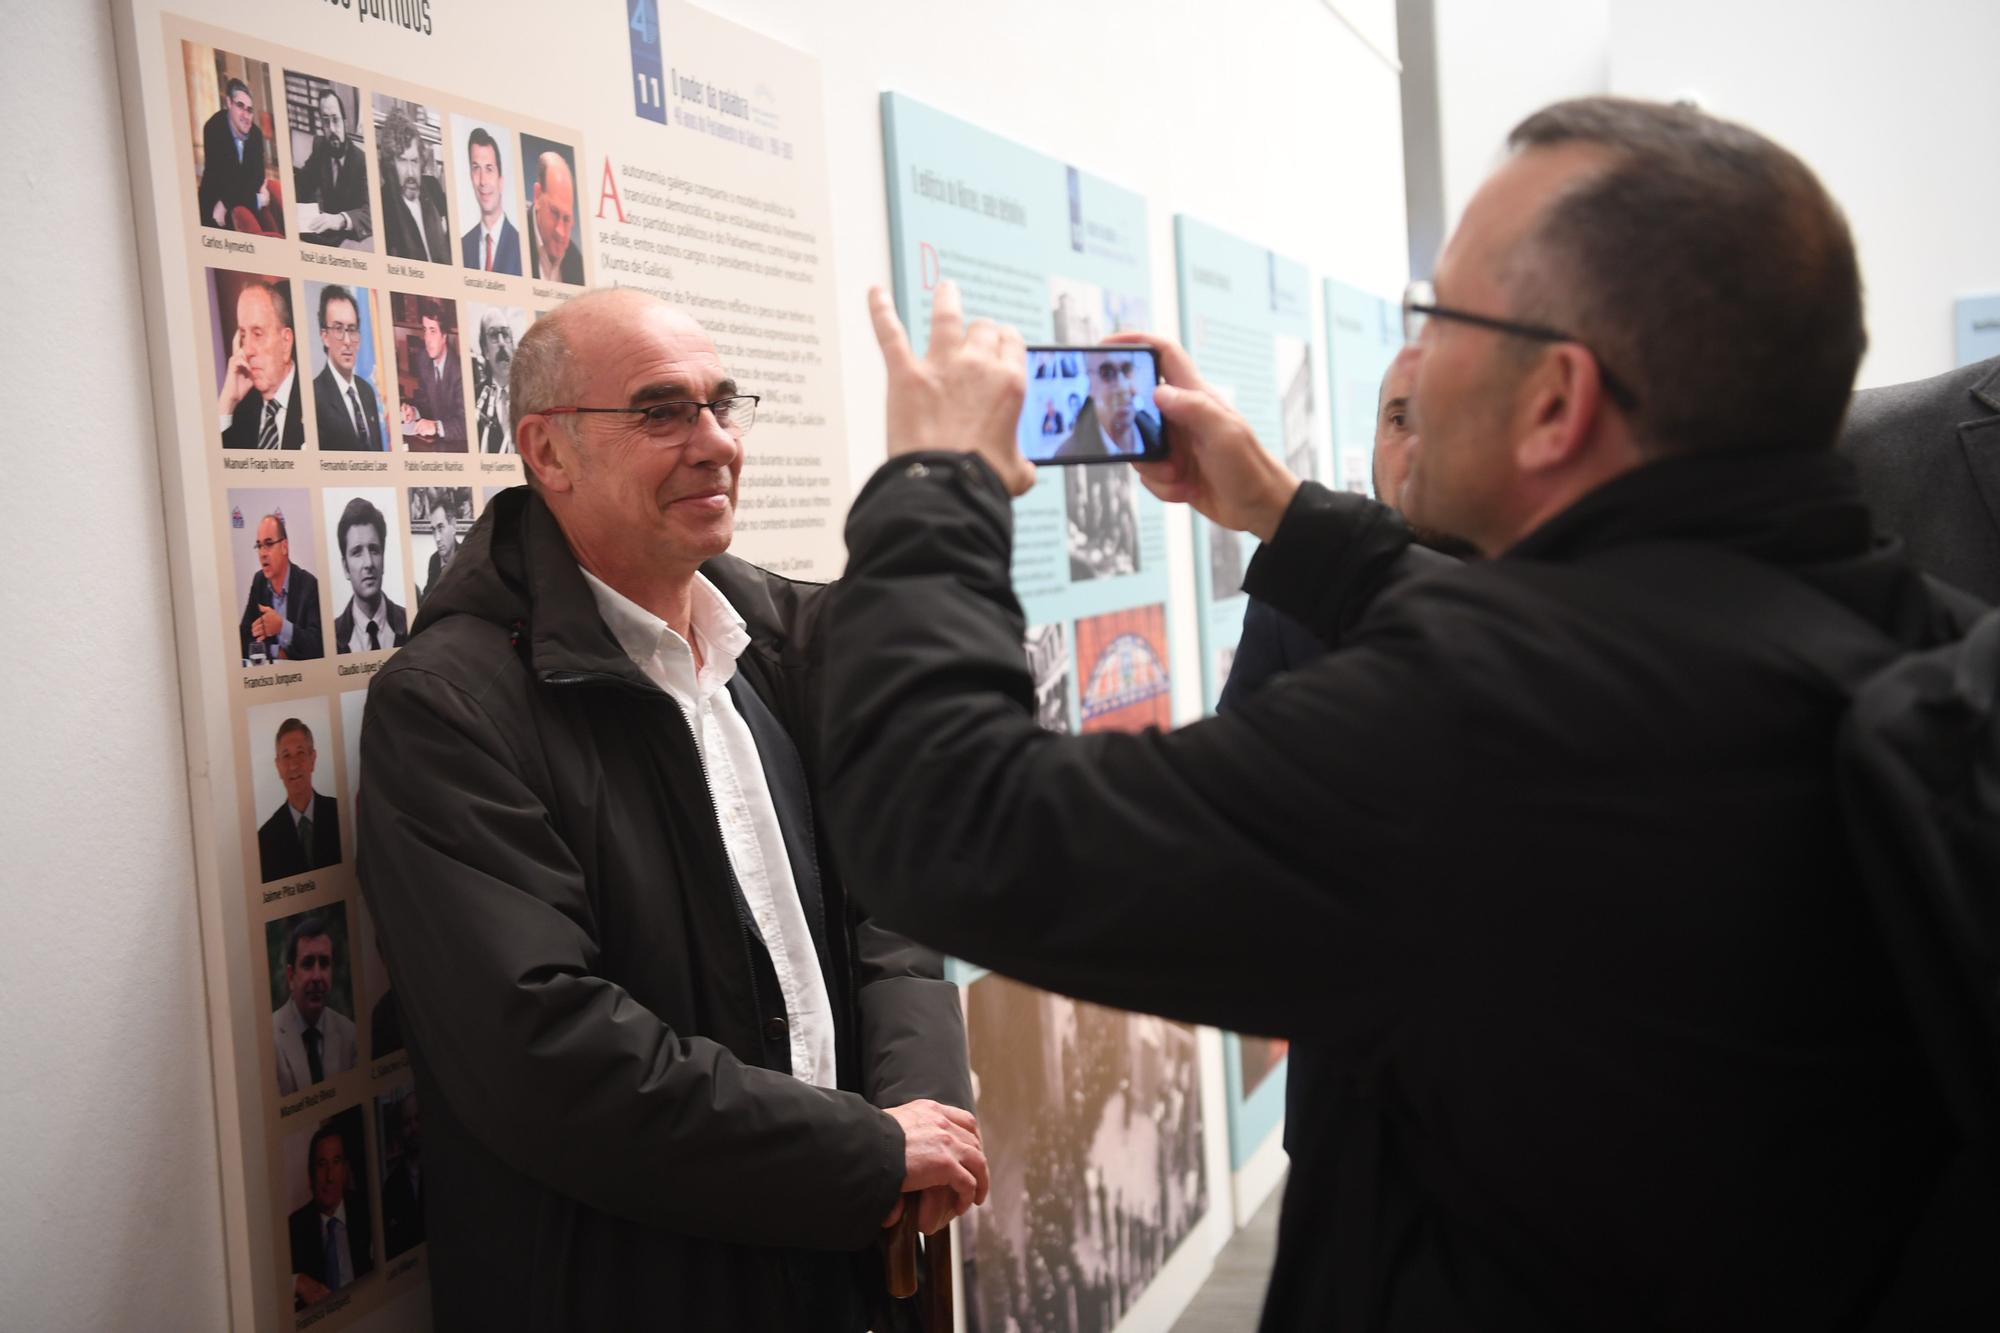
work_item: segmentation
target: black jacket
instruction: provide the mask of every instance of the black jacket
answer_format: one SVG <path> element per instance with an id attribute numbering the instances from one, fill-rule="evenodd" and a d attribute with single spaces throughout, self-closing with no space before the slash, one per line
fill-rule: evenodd
<path id="1" fill-rule="evenodd" d="M 266 183 L 266 144 L 260 126 L 253 120 L 245 139 L 242 157 L 239 162 L 226 108 L 215 112 L 205 123 L 203 129 L 203 164 L 198 193 L 199 222 L 206 226 L 215 226 L 213 207 L 219 201 L 231 212 L 238 207 L 257 213 L 256 194 Z M 226 218 L 224 228 L 232 228 L 234 223 Z"/>
<path id="2" fill-rule="evenodd" d="M 267 883 L 305 874 L 313 870 L 340 863 L 342 859 L 338 805 L 336 798 L 315 792 L 312 810 L 312 847 L 308 849 L 302 845 L 287 803 L 283 802 L 258 829 L 260 879 Z"/>
<path id="3" fill-rule="evenodd" d="M 359 879 L 376 921 L 424 1104 L 426 1222 L 435 1314 L 442 1329 L 843 1329 L 865 1327 L 851 1306 L 864 1279 L 882 1287 L 875 1241 L 904 1179 L 904 1142 L 896 1123 L 875 1109 L 922 1097 L 970 1105 L 962 1017 L 938 956 L 878 930 L 852 910 L 813 821 L 807 791 L 816 773 L 817 618 L 823 592 L 723 556 L 703 570 L 745 619 L 752 638 L 730 689 L 757 739 L 835 1010 L 842 1091 L 816 1089 L 791 1077 L 780 990 L 730 869 L 701 762 L 679 707 L 631 665 L 602 619 L 558 526 L 540 500 L 518 487 L 496 496 L 424 606 L 408 643 L 373 680 L 367 705 L 358 840 Z"/>
<path id="4" fill-rule="evenodd" d="M 321 1214 L 317 1203 L 311 1201 L 288 1215 L 291 1270 L 323 1284 L 327 1281 Z M 344 1195 L 350 1267 L 356 1281 L 373 1270 L 372 1229 L 365 1190 L 356 1190 Z"/>
<path id="5" fill-rule="evenodd" d="M 1838 458 L 1792 454 L 1659 462 L 1604 485 L 1498 559 L 1407 579 L 1383 594 L 1337 649 L 1218 716 L 1166 733 L 1054 736 L 1036 728 L 1010 576 L 1010 507 L 985 464 L 947 454 L 892 461 L 868 484 L 848 518 L 849 566 L 828 613 L 828 752 L 834 843 L 881 920 L 971 961 L 1086 999 L 1292 1039 L 1308 1059 L 1265 1329 L 1836 1329 L 1880 1291 L 1951 1146 L 1846 857 L 1828 762 L 1841 700 L 1794 652 L 1724 620 L 1728 589 L 1691 576 L 1679 542 L 1715 544 L 1799 573 L 1912 647 L 1948 637 L 1963 625 L 1891 548 L 1876 548 L 1849 472 Z M 1330 639 L 1351 609 L 1349 574 L 1388 553 L 1356 549 L 1352 502 L 1308 483 L 1252 566 L 1245 588 Z"/>

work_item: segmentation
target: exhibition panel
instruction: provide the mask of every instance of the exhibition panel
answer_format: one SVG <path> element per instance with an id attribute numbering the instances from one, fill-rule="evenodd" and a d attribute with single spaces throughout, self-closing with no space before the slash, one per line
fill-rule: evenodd
<path id="1" fill-rule="evenodd" d="M 120 37 L 169 527 L 185 725 L 196 766 L 193 797 L 235 1323 L 249 1329 L 428 1324 L 419 1113 L 396 998 L 354 877 L 355 813 L 365 687 L 399 647 L 494 493 L 523 479 L 510 421 L 514 350 L 538 316 L 594 286 L 634 286 L 701 318 L 745 391 L 762 397 L 742 486 L 735 551 L 799 577 L 831 576 L 842 562 L 838 519 L 848 492 L 817 63 L 700 10 L 639 0 L 550 27 L 536 5 L 483 5 L 477 13 L 411 0 L 249 7 L 220 0 L 123 0 Z M 445 790 L 419 821 L 462 820 Z"/>
<path id="2" fill-rule="evenodd" d="M 967 1328 L 979 1333 L 1038 1327 L 1104 1333 L 1120 1327 L 1154 1281 L 1182 1249 L 1215 1202 L 1207 1172 L 1198 1033 L 1184 1025 L 1083 1004 L 961 967 L 983 1142 L 994 1170 L 993 1201 L 961 1222 Z M 944 279 L 960 285 L 967 315 L 1015 325 L 1029 343 L 1091 348 L 1116 332 L 1153 328 L 1146 204 L 1139 195 L 892 91 L 881 98 L 897 305 L 917 349 L 927 345 L 932 290 Z M 1065 734 L 1171 725 L 1168 635 L 1173 590 L 1166 562 L 1165 512 L 1124 461 L 1046 468 L 1014 505 L 1013 580 L 1027 619 L 1026 644 L 1041 725 Z M 1100 441 L 1159 428 L 1132 395 L 1123 356 L 1082 351 L 1040 361 L 1044 372 L 1028 379 L 1024 427 L 1055 439 Z"/>

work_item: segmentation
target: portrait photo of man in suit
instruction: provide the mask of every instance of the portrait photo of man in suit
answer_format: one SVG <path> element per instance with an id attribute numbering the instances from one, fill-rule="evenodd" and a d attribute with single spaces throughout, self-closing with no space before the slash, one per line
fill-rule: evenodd
<path id="1" fill-rule="evenodd" d="M 260 827 L 258 833 L 260 876 L 264 883 L 295 877 L 326 866 L 338 864 L 342 861 L 337 800 L 316 790 L 314 778 L 317 758 L 313 731 L 304 720 L 292 715 L 280 722 L 275 740 L 274 764 L 283 790 L 283 801 Z"/>
<path id="2" fill-rule="evenodd" d="M 366 289 L 353 289 L 337 284 L 309 284 L 308 292 L 319 286 L 317 302 L 320 341 L 324 363 L 312 382 L 319 449 L 323 451 L 382 451 L 388 448 L 382 424 L 379 397 L 367 373 L 373 362 L 373 327 L 366 308 L 371 298 Z"/>
<path id="3" fill-rule="evenodd" d="M 285 998 L 272 1013 L 277 1090 L 287 1097 L 357 1067 L 358 1047 L 355 1024 L 341 1009 L 351 1007 L 351 984 L 344 956 L 347 937 L 343 907 L 305 913 L 268 924 L 267 936 L 282 934 L 280 953 Z M 280 979 L 274 964 L 274 982 Z"/>
<path id="4" fill-rule="evenodd" d="M 479 452 L 493 454 L 514 452 L 510 420 L 511 376 L 515 348 L 533 320 L 524 308 L 487 306 L 468 303 L 466 310 L 468 322 L 476 325 L 477 333 L 472 356 L 476 435 Z"/>
<path id="5" fill-rule="evenodd" d="M 428 109 L 418 104 L 376 94 L 378 157 L 381 176 L 382 210 L 380 226 L 389 256 L 445 264 L 451 263 L 443 189 L 429 148 L 438 140 L 435 117 Z"/>
<path id="6" fill-rule="evenodd" d="M 334 630 L 336 654 L 377 652 L 401 646 L 407 635 L 406 611 L 389 596 L 389 587 L 401 587 L 400 562 L 391 560 L 386 519 L 377 500 L 393 502 L 393 490 L 383 488 L 373 493 L 353 493 L 329 490 L 326 499 L 329 509 L 339 504 L 341 510 L 333 522 L 339 562 L 351 590 L 350 599 L 336 618 Z"/>
<path id="7" fill-rule="evenodd" d="M 231 449 L 302 449 L 305 437 L 296 363 L 290 280 L 209 270 L 219 344 L 228 350 L 221 369 L 217 401 L 222 446 Z"/>
<path id="8" fill-rule="evenodd" d="M 508 164 L 512 135 L 462 117 L 453 117 L 455 141 L 461 144 L 464 173 L 458 184 L 459 217 L 473 221 L 461 237 L 461 262 L 465 268 L 518 276 L 522 273 L 521 235 L 512 215 L 519 208 L 518 197 L 509 191 Z"/>
<path id="9" fill-rule="evenodd" d="M 360 1107 L 354 1107 L 324 1121 L 307 1140 L 305 1168 L 310 1197 L 306 1203 L 289 1213 L 288 1227 L 294 1310 L 317 1306 L 373 1270 L 371 1217 L 365 1188 L 366 1166 Z"/>
<path id="10" fill-rule="evenodd" d="M 398 416 L 404 449 L 419 452 L 462 452 L 467 448 L 465 392 L 457 341 L 458 321 L 456 304 L 447 299 L 392 293 L 391 300 L 397 344 L 400 407 Z"/>
<path id="11" fill-rule="evenodd" d="M 239 644 L 244 662 L 256 664 L 317 659 L 324 655 L 317 580 L 309 571 L 291 561 L 287 523 L 283 513 L 276 509 L 260 517 L 251 544 L 259 567 L 251 579 L 244 608 L 239 620 Z"/>
<path id="12" fill-rule="evenodd" d="M 419 608 L 431 593 L 456 556 L 462 531 L 472 524 L 472 492 L 470 487 L 413 487 L 409 493 L 408 511 L 411 529 L 413 562 L 423 571 L 418 583 L 417 594 Z"/>
<path id="13" fill-rule="evenodd" d="M 275 146 L 271 143 L 269 67 L 265 63 L 193 43 L 184 43 L 191 115 L 200 124 L 196 143 L 197 209 L 201 226 L 256 235 L 282 236 L 284 231 Z"/>
<path id="14" fill-rule="evenodd" d="M 413 1083 L 378 1099 L 379 1137 L 384 1161 L 381 1194 L 385 1260 L 392 1260 L 424 1241 L 421 1109 Z"/>
<path id="15" fill-rule="evenodd" d="M 359 92 L 355 87 L 309 76 L 291 76 L 303 79 L 308 89 L 301 106 L 293 107 L 292 156 L 295 165 L 293 195 L 299 206 L 298 229 L 302 242 L 360 250 L 373 250 L 373 203 L 368 186 L 365 153 L 359 137 Z M 314 127 L 308 133 L 297 128 L 302 120 Z"/>
<path id="16" fill-rule="evenodd" d="M 575 243 L 576 195 L 573 148 L 531 135 L 523 135 L 523 161 L 534 164 L 526 193 L 532 220 L 530 276 L 540 280 L 580 285 L 585 281 L 580 247 Z"/>

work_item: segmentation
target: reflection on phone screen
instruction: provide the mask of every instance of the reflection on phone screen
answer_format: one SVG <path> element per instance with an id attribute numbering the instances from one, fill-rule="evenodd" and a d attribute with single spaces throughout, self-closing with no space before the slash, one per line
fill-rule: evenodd
<path id="1" fill-rule="evenodd" d="M 1155 355 L 1150 348 L 1118 346 L 1095 348 L 1032 348 L 1028 350 L 1027 391 L 1017 437 L 1024 456 L 1037 463 L 1067 463 L 1157 457 L 1161 451 L 1161 425 L 1154 398 L 1157 375 Z"/>

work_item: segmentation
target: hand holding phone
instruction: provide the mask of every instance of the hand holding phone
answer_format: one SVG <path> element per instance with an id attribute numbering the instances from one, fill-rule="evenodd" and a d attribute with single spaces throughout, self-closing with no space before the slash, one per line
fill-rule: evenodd
<path id="1" fill-rule="evenodd" d="M 1016 435 L 1023 455 L 1038 465 L 1066 465 L 1115 461 L 1159 461 L 1168 454 L 1167 432 L 1153 395 L 1160 380 L 1157 355 L 1150 346 L 1126 344 L 1091 347 L 1038 346 L 1027 349 L 1027 391 Z"/>

